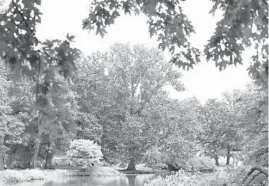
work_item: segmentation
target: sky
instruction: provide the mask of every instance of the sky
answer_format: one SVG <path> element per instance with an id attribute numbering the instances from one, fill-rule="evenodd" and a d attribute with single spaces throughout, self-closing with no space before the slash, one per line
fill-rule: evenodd
<path id="1" fill-rule="evenodd" d="M 90 0 L 44 0 L 41 9 L 43 14 L 42 19 L 42 23 L 38 26 L 37 33 L 38 38 L 43 40 L 48 39 L 65 39 L 67 33 L 75 36 L 75 46 L 79 48 L 83 53 L 91 55 L 91 52 L 108 50 L 110 46 L 116 42 L 135 44 L 143 44 L 148 47 L 157 47 L 158 45 L 156 38 L 150 38 L 146 22 L 148 18 L 144 15 L 136 16 L 129 16 L 123 15 L 116 20 L 115 24 L 108 28 L 108 34 L 103 38 L 95 35 L 95 33 L 82 30 L 82 20 L 87 16 Z M 229 67 L 225 71 L 219 72 L 212 62 L 207 63 L 204 58 L 194 69 L 187 71 L 182 71 L 183 76 L 182 80 L 187 91 L 180 93 L 170 89 L 169 96 L 175 99 L 182 99 L 188 97 L 196 96 L 198 100 L 202 103 L 211 98 L 219 98 L 223 92 L 230 91 L 234 89 L 244 89 L 246 84 L 251 82 L 246 70 L 249 64 L 251 52 L 247 51 L 243 56 L 245 65 L 236 67 Z M 191 43 L 196 47 L 202 50 L 207 41 L 213 33 L 217 21 L 222 15 L 218 14 L 214 17 L 209 14 L 211 3 L 209 0 L 187 0 L 183 6 L 185 13 L 195 27 L 196 33 L 190 39 Z M 168 60 L 169 55 L 166 51 L 165 55 Z"/>

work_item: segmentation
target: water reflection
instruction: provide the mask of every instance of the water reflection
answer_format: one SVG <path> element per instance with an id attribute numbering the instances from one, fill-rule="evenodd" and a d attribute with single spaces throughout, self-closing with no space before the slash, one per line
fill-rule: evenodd
<path id="1" fill-rule="evenodd" d="M 143 186 L 145 182 L 149 181 L 150 179 L 154 178 L 155 175 L 151 174 L 146 174 L 148 175 L 130 175 L 114 177 L 70 177 L 58 180 L 49 181 L 43 182 L 38 181 L 18 184 L 12 184 L 12 186 Z"/>

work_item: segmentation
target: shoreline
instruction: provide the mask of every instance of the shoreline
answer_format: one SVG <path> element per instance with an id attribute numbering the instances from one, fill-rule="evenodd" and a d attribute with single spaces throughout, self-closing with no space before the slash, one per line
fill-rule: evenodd
<path id="1" fill-rule="evenodd" d="M 138 175 L 145 174 L 160 174 L 160 172 L 154 171 L 150 171 L 138 170 L 134 171 L 118 170 L 111 167 L 98 167 L 92 171 L 86 172 L 87 171 L 77 170 L 53 169 L 54 170 L 44 169 L 23 169 L 25 170 L 17 169 L 8 169 L 0 171 L 0 185 L 5 184 L 9 184 L 26 182 L 39 181 L 47 181 L 56 180 L 63 177 L 88 177 L 103 176 L 108 177 L 113 176 L 113 177 L 117 176 L 121 176 L 134 174 Z"/>

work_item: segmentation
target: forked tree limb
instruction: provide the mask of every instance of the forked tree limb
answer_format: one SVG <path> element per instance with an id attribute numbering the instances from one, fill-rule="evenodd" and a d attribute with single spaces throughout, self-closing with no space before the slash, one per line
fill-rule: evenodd
<path id="1" fill-rule="evenodd" d="M 243 180 L 243 184 L 247 184 L 251 183 L 254 179 L 256 177 L 260 174 L 264 174 L 267 178 L 268 176 L 268 169 L 263 167 L 257 166 L 253 167 L 252 167 L 249 172 L 248 172 L 246 176 Z M 259 173 L 254 175 L 252 179 L 246 183 L 245 183 L 246 181 L 254 171 L 259 171 Z"/>

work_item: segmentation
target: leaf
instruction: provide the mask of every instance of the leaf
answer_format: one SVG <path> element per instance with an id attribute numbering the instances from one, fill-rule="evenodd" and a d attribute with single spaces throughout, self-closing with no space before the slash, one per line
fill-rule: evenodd
<path id="1" fill-rule="evenodd" d="M 69 42 L 73 42 L 75 37 L 75 36 L 67 34 L 67 36 L 66 37 Z"/>

